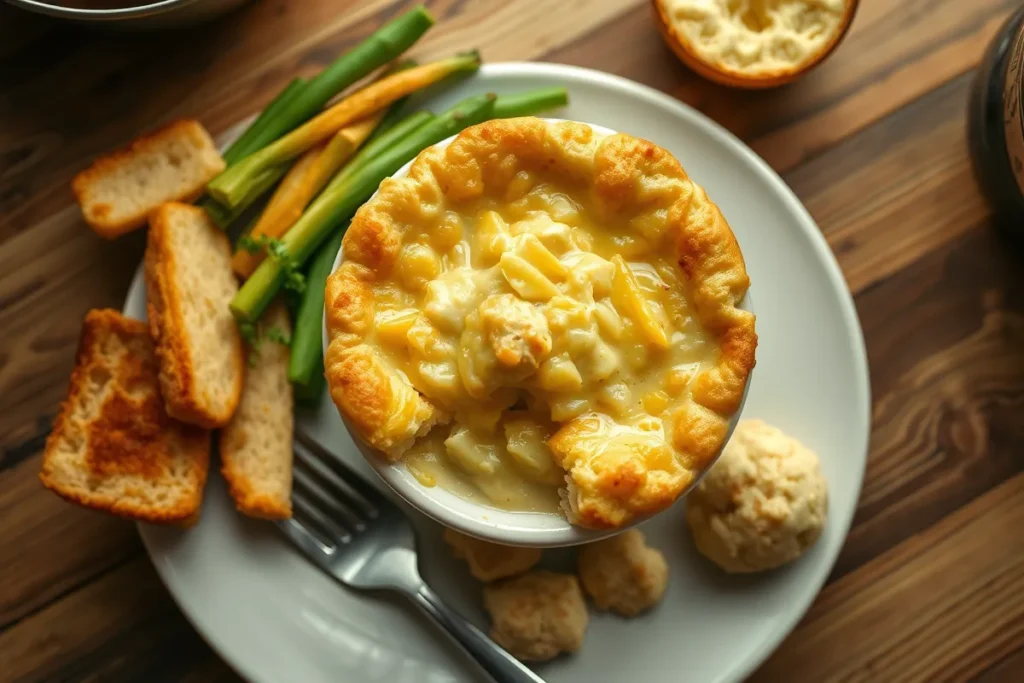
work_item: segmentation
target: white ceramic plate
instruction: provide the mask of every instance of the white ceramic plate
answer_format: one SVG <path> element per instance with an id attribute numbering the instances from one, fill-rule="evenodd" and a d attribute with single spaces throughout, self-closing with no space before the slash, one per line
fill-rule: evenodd
<path id="1" fill-rule="evenodd" d="M 682 503 L 643 525 L 650 542 L 664 551 L 671 567 L 670 585 L 662 603 L 648 615 L 630 621 L 594 611 L 582 651 L 537 667 L 550 683 L 585 683 L 629 680 L 638 683 L 740 681 L 764 659 L 799 620 L 824 582 L 841 547 L 855 509 L 866 459 L 869 425 L 869 383 L 861 330 L 841 273 L 813 220 L 777 175 L 747 147 L 699 113 L 662 94 L 626 80 L 579 68 L 526 63 L 486 65 L 477 76 L 440 95 L 431 105 L 438 111 L 469 95 L 488 91 L 512 92 L 561 84 L 569 88 L 571 105 L 558 115 L 645 137 L 672 151 L 724 212 L 743 249 L 757 306 L 759 342 L 757 368 L 743 415 L 762 418 L 795 435 L 819 453 L 831 488 L 829 521 L 821 540 L 805 557 L 787 568 L 760 576 L 727 577 L 697 556 L 685 528 Z M 155 567 L 189 619 L 219 653 L 245 677 L 259 683 L 390 683 L 482 680 L 476 670 L 436 632 L 399 601 L 354 593 L 338 585 L 303 559 L 272 526 L 236 515 L 219 477 L 213 473 L 208 486 L 201 524 L 189 531 L 143 526 L 139 528 Z M 425 579 L 482 627 L 479 588 L 444 549 L 436 523 L 416 514 Z M 328 403 L 300 420 L 301 426 L 361 472 L 374 476 Z M 137 275 L 124 306 L 129 316 L 145 317 L 144 285 Z M 569 568 L 572 551 L 549 551 L 546 562 Z"/>

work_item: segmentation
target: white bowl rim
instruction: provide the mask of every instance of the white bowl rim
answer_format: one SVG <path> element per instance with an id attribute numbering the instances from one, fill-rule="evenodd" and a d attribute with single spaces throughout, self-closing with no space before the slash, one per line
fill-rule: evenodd
<path id="1" fill-rule="evenodd" d="M 26 10 L 57 17 L 84 20 L 114 20 L 146 17 L 167 12 L 196 2 L 199 0 L 157 0 L 143 1 L 139 4 L 125 7 L 105 8 L 78 8 L 65 6 L 42 0 L 7 0 L 12 4 Z"/>
<path id="2" fill-rule="evenodd" d="M 414 478 L 403 461 L 389 462 L 356 435 L 347 417 L 339 415 L 360 453 L 391 490 L 411 506 L 442 525 L 477 538 L 506 545 L 543 548 L 572 546 L 595 541 L 620 533 L 650 518 L 640 517 L 619 528 L 609 529 L 591 529 L 570 524 L 563 516 L 544 513 L 509 511 L 476 503 L 440 487 L 426 487 Z M 720 456 L 739 420 L 752 381 L 752 372 L 746 384 L 740 406 L 730 420 L 722 445 L 711 461 L 678 497 L 673 505 L 655 514 L 662 514 L 679 502 L 695 487 Z M 614 130 L 595 124 L 580 122 L 603 136 L 617 134 Z M 407 175 L 415 157 L 389 177 L 402 178 Z M 322 343 L 325 356 L 328 344 L 325 313 L 322 325 Z M 445 149 L 457 137 L 458 133 L 431 146 Z M 335 272 L 343 261 L 340 248 L 330 272 Z M 749 292 L 741 303 L 742 308 L 753 311 Z M 567 119 L 543 117 L 545 122 L 558 123 Z M 376 191 L 367 202 L 376 197 Z"/>

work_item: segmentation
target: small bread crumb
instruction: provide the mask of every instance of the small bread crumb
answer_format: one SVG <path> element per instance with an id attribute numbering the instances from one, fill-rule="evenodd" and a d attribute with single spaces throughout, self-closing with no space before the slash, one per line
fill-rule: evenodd
<path id="1" fill-rule="evenodd" d="M 444 539 L 451 548 L 455 557 L 466 561 L 472 575 L 480 581 L 488 582 L 521 574 L 532 568 L 540 560 L 542 551 L 538 548 L 513 547 L 488 542 L 468 536 L 451 529 L 444 529 Z"/>
<path id="2" fill-rule="evenodd" d="M 632 617 L 654 606 L 664 595 L 668 579 L 668 566 L 662 553 L 658 550 L 647 546 L 643 532 L 633 529 L 610 538 L 583 546 L 580 550 L 578 568 L 583 587 L 599 608 L 616 612 L 624 616 Z"/>
<path id="3" fill-rule="evenodd" d="M 747 573 L 771 569 L 795 560 L 817 541 L 826 522 L 828 502 L 827 484 L 820 470 L 818 455 L 776 428 L 758 420 L 748 420 L 740 423 L 718 462 L 687 499 L 687 521 L 699 551 L 728 573 Z"/>
<path id="4" fill-rule="evenodd" d="M 484 594 L 485 606 L 492 619 L 491 637 L 516 657 L 525 661 L 542 661 L 551 659 L 563 652 L 574 652 L 581 647 L 588 620 L 588 613 L 578 579 L 572 575 L 540 570 L 486 586 Z"/>

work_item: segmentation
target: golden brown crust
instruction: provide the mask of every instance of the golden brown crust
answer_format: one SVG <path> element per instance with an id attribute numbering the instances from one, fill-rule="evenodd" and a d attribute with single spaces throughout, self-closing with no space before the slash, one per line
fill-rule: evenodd
<path id="1" fill-rule="evenodd" d="M 249 474 L 230 464 L 224 454 L 243 449 L 249 438 L 249 434 L 243 429 L 231 429 L 225 428 L 219 432 L 219 451 L 221 455 L 221 474 L 228 486 L 228 491 L 238 510 L 249 517 L 271 520 L 284 520 L 292 517 L 292 508 L 290 499 L 259 490 Z M 293 406 L 289 395 L 286 407 L 282 405 L 281 409 L 291 412 Z"/>
<path id="2" fill-rule="evenodd" d="M 254 491 L 247 481 L 235 479 L 233 480 L 221 469 L 229 488 L 229 493 L 236 504 L 236 508 L 243 514 L 250 517 L 274 521 L 292 518 L 292 509 L 290 503 L 285 503 L 276 497 L 271 495 Z"/>
<path id="3" fill-rule="evenodd" d="M 693 393 L 694 401 L 719 413 L 730 416 L 738 410 L 749 374 L 754 365 L 757 341 L 754 314 L 738 308 L 750 285 L 742 255 L 734 235 L 717 206 L 711 202 L 703 188 L 694 185 L 685 209 L 680 202 L 673 206 L 669 216 L 676 224 L 687 226 L 680 232 L 677 244 L 678 262 L 688 278 L 691 297 L 703 326 L 717 338 L 721 351 L 717 366 L 697 376 Z"/>
<path id="4" fill-rule="evenodd" d="M 484 582 L 489 582 L 518 575 L 529 570 L 541 560 L 542 552 L 541 548 L 518 547 L 500 545 L 465 535 L 447 527 L 443 534 L 443 539 L 450 547 L 455 558 L 465 560 L 473 577 Z"/>
<path id="5" fill-rule="evenodd" d="M 697 550 L 728 573 L 748 573 L 772 569 L 797 559 L 819 539 L 828 516 L 828 485 L 821 472 L 818 454 L 780 430 L 759 420 L 745 420 L 740 422 L 718 462 L 686 500 L 686 518 Z"/>
<path id="6" fill-rule="evenodd" d="M 849 29 L 860 0 L 845 0 L 845 10 L 843 18 L 834 35 L 815 52 L 799 63 L 783 68 L 762 70 L 755 73 L 744 72 L 722 63 L 712 63 L 703 58 L 700 48 L 694 45 L 678 28 L 668 13 L 664 0 L 651 0 L 656 24 L 666 43 L 681 61 L 696 72 L 710 80 L 727 85 L 753 89 L 770 88 L 791 82 L 823 61 L 840 43 Z"/>
<path id="7" fill-rule="evenodd" d="M 344 262 L 328 280 L 325 293 L 327 324 L 335 339 L 339 338 L 356 343 L 364 336 L 372 323 L 374 310 L 373 295 L 370 285 L 373 279 L 373 274 L 369 269 L 355 262 Z"/>
<path id="8" fill-rule="evenodd" d="M 647 545 L 644 534 L 636 529 L 630 529 L 620 534 L 580 547 L 577 567 L 582 587 L 600 609 L 613 611 L 628 617 L 633 617 L 657 604 L 663 596 L 668 582 L 668 566 L 663 554 L 658 550 Z"/>
<path id="9" fill-rule="evenodd" d="M 208 470 L 210 439 L 209 432 L 174 420 L 166 415 L 158 390 L 156 360 L 145 322 L 129 319 L 112 310 L 92 310 L 85 318 L 69 389 L 45 446 L 40 477 L 43 484 L 61 497 L 76 504 L 141 521 L 187 525 L 197 520 Z M 128 350 L 112 365 L 108 339 L 117 336 Z M 158 504 L 144 501 L 143 488 L 164 489 L 173 488 Z M 87 485 L 113 481 L 124 481 L 116 488 L 106 488 Z M 68 451 L 81 452 L 80 462 L 68 455 Z M 94 417 L 83 419 L 83 413 L 95 413 Z M 102 404 L 95 407 L 102 394 Z"/>
<path id="10" fill-rule="evenodd" d="M 144 261 L 144 270 L 147 292 L 147 311 L 151 336 L 156 344 L 156 351 L 160 364 L 160 386 L 168 412 L 179 420 L 209 429 L 220 428 L 227 424 L 240 402 L 244 372 L 244 354 L 241 338 L 237 336 L 224 342 L 233 344 L 237 347 L 233 356 L 236 366 L 234 374 L 238 379 L 225 408 L 219 413 L 211 412 L 199 399 L 198 380 L 188 345 L 183 305 L 174 282 L 177 255 L 170 243 L 171 217 L 174 211 L 195 211 L 197 220 L 210 221 L 202 209 L 175 203 L 166 203 L 159 207 L 151 216 Z M 225 253 L 230 255 L 230 245 L 226 236 L 218 232 L 217 239 L 222 242 Z"/>
<path id="11" fill-rule="evenodd" d="M 180 138 L 191 138 L 198 141 L 214 158 L 211 162 L 219 159 L 214 142 L 200 123 L 190 118 L 173 121 L 158 129 L 138 137 L 125 146 L 97 159 L 87 168 L 77 174 L 71 182 L 72 191 L 83 212 L 83 217 L 92 230 L 104 238 L 113 239 L 145 225 L 148 211 L 143 209 L 120 221 L 113 221 L 109 218 L 114 208 L 108 203 L 90 201 L 90 189 L 110 174 L 133 162 L 137 155 L 160 149 L 169 140 Z M 224 169 L 223 159 L 217 163 L 210 163 L 207 177 L 173 200 L 190 203 L 202 194 L 206 181 Z"/>
<path id="12" fill-rule="evenodd" d="M 575 652 L 582 646 L 589 619 L 588 612 L 578 578 L 573 575 L 541 570 L 535 570 L 519 576 L 489 584 L 484 589 L 484 605 L 491 618 L 492 624 L 489 636 L 521 661 L 546 661 L 564 652 Z"/>
<path id="13" fill-rule="evenodd" d="M 421 396 L 406 380 L 387 367 L 372 349 L 364 343 L 348 348 L 338 339 L 329 345 L 325 360 L 325 372 L 332 400 L 360 436 L 373 447 L 382 451 L 392 459 L 397 459 L 412 443 L 415 438 L 426 433 L 441 417 L 441 413 Z"/>
<path id="14" fill-rule="evenodd" d="M 292 386 L 287 377 L 290 354 L 290 347 L 265 339 L 266 328 L 274 327 L 288 337 L 293 333 L 290 317 L 283 301 L 278 300 L 267 309 L 260 321 L 262 344 L 255 349 L 247 345 L 247 353 L 255 355 L 255 365 L 246 369 L 243 395 L 238 408 L 230 423 L 218 432 L 221 472 L 237 509 L 247 516 L 271 520 L 291 519 L 292 443 L 294 428 L 294 403 Z"/>
<path id="15" fill-rule="evenodd" d="M 670 463 L 650 471 L 643 469 L 645 459 L 655 459 L 653 439 L 626 437 L 618 456 L 597 470 L 591 467 L 570 471 L 570 507 L 578 524 L 603 528 L 619 526 L 633 516 L 657 512 L 673 502 L 706 466 L 721 447 L 729 419 L 738 410 L 755 358 L 756 339 L 753 314 L 738 308 L 750 285 L 743 258 L 733 234 L 717 206 L 689 178 L 675 157 L 650 142 L 622 134 L 601 137 L 585 124 L 569 122 L 550 124 L 535 118 L 490 121 L 464 130 L 446 149 L 429 148 L 414 161 L 406 178 L 385 180 L 375 198 L 358 210 L 343 241 L 344 265 L 330 278 L 327 290 L 327 329 L 331 341 L 327 376 L 336 405 L 371 446 L 383 448 L 376 436 L 393 401 L 389 392 L 399 375 L 361 341 L 372 318 L 372 282 L 389 277 L 407 233 L 415 229 L 424 212 L 441 211 L 445 202 L 460 203 L 509 184 L 519 171 L 551 173 L 575 191 L 587 193 L 598 213 L 618 216 L 621 224 L 643 226 L 635 228 L 650 244 L 676 250 L 699 321 L 720 345 L 717 363 L 694 379 L 691 408 L 683 410 L 664 430 L 680 453 L 680 468 Z M 549 444 L 568 469 L 585 460 L 579 444 L 592 442 L 598 431 L 583 417 L 563 426 Z"/>
<path id="16" fill-rule="evenodd" d="M 686 455 L 677 460 L 660 434 L 615 427 L 608 419 L 596 414 L 586 414 L 567 423 L 549 440 L 548 444 L 556 461 L 567 473 L 566 514 L 574 521 L 587 528 L 608 529 L 621 527 L 634 517 L 651 515 L 671 505 L 695 478 L 686 465 Z"/>

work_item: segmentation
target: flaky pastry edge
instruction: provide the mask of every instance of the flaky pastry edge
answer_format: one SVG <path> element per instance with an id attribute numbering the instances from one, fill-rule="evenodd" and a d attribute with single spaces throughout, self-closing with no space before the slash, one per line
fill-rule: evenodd
<path id="1" fill-rule="evenodd" d="M 756 355 L 755 315 L 739 307 L 750 285 L 740 248 L 722 213 L 669 152 L 647 141 L 620 133 L 603 137 L 584 124 L 572 122 L 549 123 L 535 118 L 494 120 L 465 129 L 446 148 L 430 147 L 414 160 L 405 178 L 384 180 L 375 196 L 358 210 L 342 242 L 342 263 L 327 281 L 325 315 L 329 343 L 325 359 L 325 371 L 333 402 L 360 439 L 396 461 L 417 438 L 450 418 L 415 389 L 400 370 L 391 367 L 364 338 L 374 322 L 373 282 L 391 275 L 407 232 L 426 213 L 446 211 L 448 202 L 465 202 L 483 194 L 485 189 L 507 185 L 521 169 L 558 174 L 566 184 L 587 188 L 602 211 L 662 210 L 676 237 L 677 260 L 689 282 L 689 298 L 704 328 L 715 337 L 721 352 L 719 361 L 691 381 L 691 396 L 665 426 L 682 471 L 671 477 L 644 477 L 638 486 L 636 472 L 606 473 L 598 488 L 603 492 L 616 491 L 618 483 L 633 482 L 625 496 L 587 495 L 592 485 L 567 473 L 570 521 L 591 528 L 622 527 L 635 516 L 653 514 L 674 502 L 715 458 L 725 439 L 730 418 L 738 411 Z M 585 414 L 562 425 L 548 443 L 560 462 L 586 427 Z"/>

